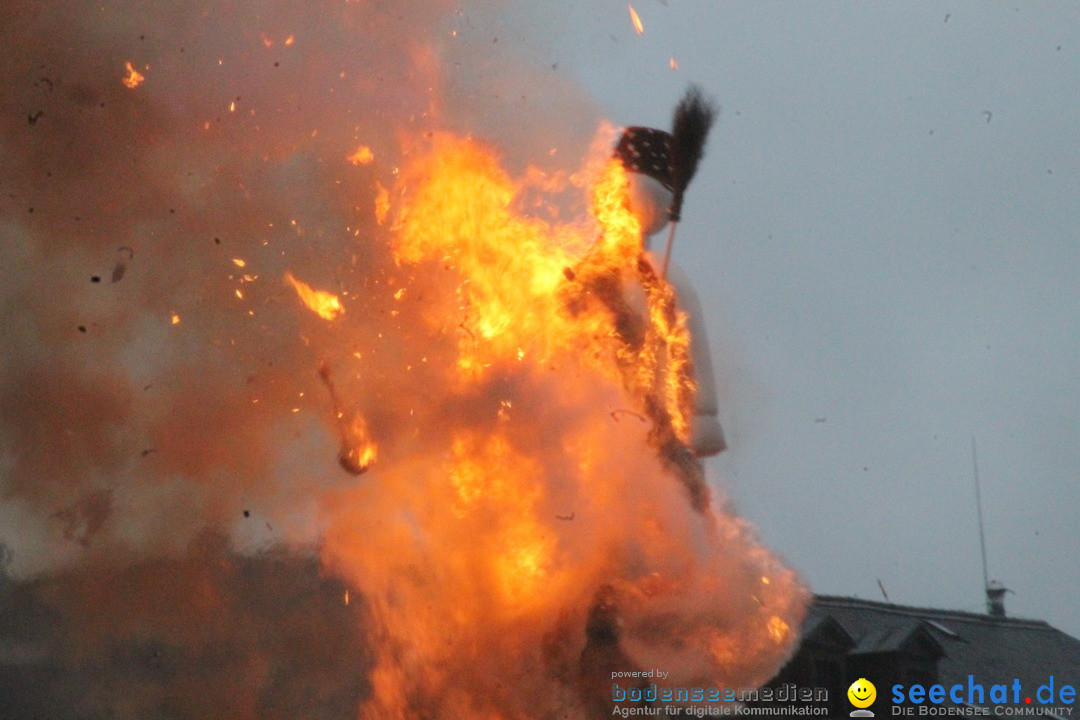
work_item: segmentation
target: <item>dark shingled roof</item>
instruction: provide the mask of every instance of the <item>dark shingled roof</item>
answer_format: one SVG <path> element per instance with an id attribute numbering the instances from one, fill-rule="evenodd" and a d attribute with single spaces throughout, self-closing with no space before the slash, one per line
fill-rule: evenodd
<path id="1" fill-rule="evenodd" d="M 943 653 L 943 649 L 928 630 L 928 626 L 923 621 L 905 626 L 892 626 L 880 628 L 861 637 L 855 647 L 851 650 L 851 654 L 868 654 L 892 652 L 906 652 L 918 646 L 924 649 L 925 654 L 935 657 L 940 657 Z"/>
<path id="2" fill-rule="evenodd" d="M 994 684 L 1012 684 L 1014 678 L 1019 678 L 1025 691 L 1031 693 L 1054 677 L 1056 690 L 1062 682 L 1075 686 L 1080 680 L 1080 640 L 1062 632 L 1042 621 L 958 611 L 910 607 L 847 597 L 817 596 L 812 605 L 804 628 L 816 627 L 825 617 L 832 618 L 854 639 L 858 653 L 879 646 L 882 652 L 924 631 L 944 650 L 938 665 L 940 683 L 947 686 L 957 683 L 967 684 L 969 674 L 987 689 Z"/>

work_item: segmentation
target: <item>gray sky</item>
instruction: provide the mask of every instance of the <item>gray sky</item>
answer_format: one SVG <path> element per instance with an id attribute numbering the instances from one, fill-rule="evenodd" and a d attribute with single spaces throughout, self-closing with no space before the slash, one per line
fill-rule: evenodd
<path id="1" fill-rule="evenodd" d="M 1077 228 L 1080 163 L 1080 6 L 1074 3 L 792 3 L 637 0 L 645 34 L 635 35 L 626 3 L 544 2 L 525 10 L 537 53 L 580 82 L 614 123 L 668 126 L 671 109 L 689 81 L 701 83 L 723 108 L 707 156 L 689 193 L 674 257 L 691 275 L 705 304 L 730 451 L 710 467 L 769 543 L 799 568 L 817 592 L 881 599 L 879 577 L 893 602 L 980 611 L 984 608 L 970 441 L 977 437 L 990 575 L 1016 591 L 1006 599 L 1008 613 L 1045 619 L 1074 635 L 1080 634 L 1080 531 L 1080 380 L 1080 240 Z"/>

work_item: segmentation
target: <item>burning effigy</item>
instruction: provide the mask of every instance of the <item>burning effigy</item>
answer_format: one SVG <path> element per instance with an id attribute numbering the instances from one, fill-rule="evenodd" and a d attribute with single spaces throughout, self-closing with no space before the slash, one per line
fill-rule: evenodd
<path id="1" fill-rule="evenodd" d="M 708 484 L 699 457 L 722 446 L 720 435 L 695 439 L 698 398 L 690 320 L 662 261 L 647 253 L 638 181 L 611 125 L 597 121 L 561 151 L 531 154 L 546 136 L 507 156 L 514 138 L 470 130 L 477 103 L 452 100 L 468 83 L 446 67 L 477 50 L 448 47 L 453 15 L 434 6 L 405 24 L 390 11 L 364 3 L 326 3 L 319 18 L 277 2 L 166 11 L 135 1 L 99 14 L 72 6 L 65 22 L 26 10 L 1 32 L 26 58 L 4 60 L 5 107 L 32 108 L 36 120 L 3 125 L 3 143 L 14 151 L 2 175 L 6 266 L 16 268 L 3 296 L 6 308 L 24 308 L 7 341 L 1 513 L 18 532 L 0 536 L 10 553 L 10 577 L 49 589 L 46 604 L 71 621 L 73 655 L 44 644 L 62 668 L 86 656 L 110 658 L 131 638 L 189 658 L 214 647 L 255 648 L 236 687 L 189 698 L 191 667 L 116 682 L 180 716 L 199 716 L 213 697 L 229 717 L 277 717 L 272 669 L 292 644 L 264 643 L 276 625 L 247 606 L 240 645 L 230 623 L 198 625 L 254 588 L 232 569 L 206 576 L 199 558 L 233 568 L 287 550 L 314 559 L 330 584 L 310 585 L 346 607 L 350 648 L 363 636 L 369 659 L 349 712 L 359 718 L 589 718 L 610 715 L 614 679 L 650 668 L 677 686 L 754 686 L 768 680 L 790 652 L 808 594 L 798 578 Z M 324 640 L 303 650 L 313 689 L 345 682 L 313 658 L 337 652 Z M 666 172 L 676 220 L 690 175 L 676 161 Z M 108 706 L 100 683 L 94 698 L 116 717 L 138 716 L 138 699 Z M 115 262 L 119 246 L 124 270 L 101 284 L 98 265 Z M 40 298 L 39 279 L 71 290 Z M 545 102 L 574 96 L 558 82 Z M 313 621 L 312 637 L 327 638 L 329 623 Z M 322 594 L 310 612 L 331 617 Z M 146 31 L 168 23 L 168 39 Z M 76 577 L 82 592 L 59 592 Z"/>
<path id="2" fill-rule="evenodd" d="M 663 667 L 675 683 L 738 686 L 763 682 L 786 654 L 803 600 L 795 577 L 760 547 L 743 521 L 713 505 L 690 445 L 694 388 L 685 315 L 676 308 L 673 289 L 643 257 L 641 227 L 627 204 L 627 173 L 619 161 L 606 161 L 591 184 L 593 224 L 550 224 L 513 211 L 520 191 L 489 149 L 458 137 L 438 136 L 401 174 L 391 205 L 394 266 L 404 279 L 383 291 L 394 299 L 402 335 L 389 341 L 425 353 L 411 363 L 414 379 L 400 381 L 398 417 L 371 427 L 381 455 L 370 481 L 335 493 L 325 506 L 329 521 L 323 557 L 368 599 L 382 631 L 374 694 L 365 717 L 548 717 L 577 707 L 610 703 L 612 672 L 627 668 Z M 342 359 L 360 383 L 379 382 L 382 360 Z"/>

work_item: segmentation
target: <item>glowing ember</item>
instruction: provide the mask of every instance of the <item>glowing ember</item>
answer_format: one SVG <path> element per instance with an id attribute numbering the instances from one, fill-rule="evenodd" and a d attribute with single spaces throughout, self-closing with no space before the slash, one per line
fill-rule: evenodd
<path id="1" fill-rule="evenodd" d="M 377 458 L 377 447 L 373 440 L 363 417 L 358 413 L 353 413 L 348 420 L 332 378 L 329 365 L 322 363 L 319 368 L 319 374 L 329 393 L 341 443 L 338 459 L 343 469 L 354 475 L 360 475 L 367 471 Z"/>
<path id="2" fill-rule="evenodd" d="M 644 28 L 641 20 L 638 14 L 632 5 L 628 4 L 629 11 L 633 25 L 637 34 L 640 35 L 644 33 Z"/>
<path id="3" fill-rule="evenodd" d="M 171 316 L 171 324 L 174 325 L 180 324 L 181 320 L 180 316 L 176 313 L 172 313 Z"/>
<path id="4" fill-rule="evenodd" d="M 390 208 L 390 200 L 388 190 L 380 183 L 377 180 L 375 184 L 376 193 L 374 201 L 374 209 L 376 221 L 380 225 L 385 224 Z"/>
<path id="5" fill-rule="evenodd" d="M 770 637 L 778 644 L 783 643 L 787 638 L 790 631 L 790 625 L 778 616 L 773 616 L 768 621 L 767 626 Z"/>
<path id="6" fill-rule="evenodd" d="M 305 306 L 320 317 L 326 320 L 334 320 L 345 311 L 337 296 L 327 292 L 314 289 L 306 283 L 296 279 L 291 273 L 285 272 L 285 279 L 296 291 Z"/>
<path id="7" fill-rule="evenodd" d="M 367 145 L 361 145 L 356 151 L 347 157 L 348 162 L 354 165 L 367 165 L 373 162 L 375 158 L 373 151 Z"/>
<path id="8" fill-rule="evenodd" d="M 354 415 L 349 423 L 344 426 L 342 450 L 339 455 L 339 461 L 346 470 L 357 475 L 366 472 L 377 459 L 377 447 L 372 441 L 363 417 L 359 415 Z"/>
<path id="9" fill-rule="evenodd" d="M 669 66 L 671 70 L 676 71 L 679 69 L 678 63 L 674 57 L 671 57 L 669 61 Z"/>
<path id="10" fill-rule="evenodd" d="M 145 79 L 145 77 L 135 69 L 130 61 L 125 63 L 127 74 L 122 80 L 123 83 L 127 88 L 132 89 L 137 88 Z"/>

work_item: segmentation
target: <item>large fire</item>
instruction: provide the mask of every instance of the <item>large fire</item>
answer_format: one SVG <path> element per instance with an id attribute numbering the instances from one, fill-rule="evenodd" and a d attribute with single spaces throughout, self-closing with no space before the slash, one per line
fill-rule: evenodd
<path id="1" fill-rule="evenodd" d="M 63 0 L 52 13 L 14 2 L 0 14 L 1 75 L 0 260 L 5 327 L 0 350 L 0 617 L 0 674 L 13 679 L 0 695 L 0 714 L 31 717 L 360 717 L 370 720 L 608 718 L 614 674 L 659 669 L 670 686 L 751 686 L 768 680 L 791 651 L 807 597 L 800 581 L 733 511 L 688 447 L 695 428 L 694 343 L 677 294 L 642 250 L 641 227 L 626 205 L 627 176 L 611 155 L 600 112 L 568 71 L 521 51 L 504 3 L 416 3 L 405 14 L 393 3 L 257 0 L 226 3 Z M 8 706 L 10 689 L 29 704 Z"/>
<path id="2" fill-rule="evenodd" d="M 805 599 L 796 577 L 756 543 L 748 526 L 725 510 L 711 506 L 700 468 L 687 447 L 694 389 L 685 320 L 672 291 L 642 255 L 640 229 L 624 203 L 626 179 L 620 164 L 608 163 L 590 179 L 591 216 L 551 223 L 521 210 L 526 183 L 507 176 L 491 149 L 441 133 L 400 172 L 391 195 L 393 274 L 382 302 L 396 317 L 397 337 L 366 337 L 343 316 L 335 332 L 360 334 L 353 340 L 364 350 L 339 360 L 337 371 L 363 383 L 395 378 L 395 393 L 364 441 L 386 450 L 367 481 L 334 494 L 325 507 L 328 524 L 323 559 L 367 597 L 379 634 L 373 698 L 362 709 L 363 718 L 537 718 L 600 713 L 614 671 L 661 667 L 673 684 L 750 685 L 764 681 L 789 650 Z M 616 640 L 586 631 L 598 616 L 607 617 Z M 366 405 L 363 396 L 342 399 L 329 383 L 336 417 L 348 412 L 337 403 Z M 326 318 L 299 281 L 290 279 L 310 309 Z"/>

